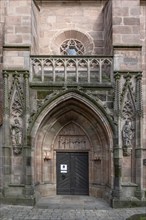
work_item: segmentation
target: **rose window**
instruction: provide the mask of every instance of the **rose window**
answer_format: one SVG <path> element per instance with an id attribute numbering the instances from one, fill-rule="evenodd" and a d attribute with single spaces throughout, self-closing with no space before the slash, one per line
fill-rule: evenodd
<path id="1" fill-rule="evenodd" d="M 62 44 L 60 48 L 60 51 L 62 55 L 83 55 L 84 53 L 84 46 L 80 41 L 73 39 L 67 39 L 69 40 L 65 40 Z"/>

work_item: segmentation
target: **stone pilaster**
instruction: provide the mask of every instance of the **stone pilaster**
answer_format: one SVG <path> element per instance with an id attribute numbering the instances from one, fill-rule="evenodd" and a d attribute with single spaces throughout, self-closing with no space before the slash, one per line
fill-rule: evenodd
<path id="1" fill-rule="evenodd" d="M 10 136 L 9 129 L 9 110 L 10 112 L 9 105 L 9 97 L 8 92 L 9 94 L 8 80 L 9 75 L 5 72 L 3 73 L 4 83 L 4 112 L 3 129 L 3 163 L 5 179 L 5 182 L 10 182 L 11 165 L 11 150 L 10 146 L 9 139 L 8 137 Z"/>
<path id="2" fill-rule="evenodd" d="M 28 120 L 29 120 L 30 112 L 30 104 L 29 87 L 29 73 L 27 72 L 25 73 L 24 74 L 24 86 L 25 102 L 25 134 L 24 147 L 23 151 L 24 157 L 24 167 L 25 179 L 25 183 L 27 187 L 25 189 L 25 194 L 27 195 L 32 194 L 32 190 L 33 192 L 31 185 L 32 181 L 31 164 L 31 159 L 32 161 L 31 154 L 31 147 L 29 142 L 28 144 L 27 136 Z"/>
<path id="3" fill-rule="evenodd" d="M 120 102 L 120 79 L 121 77 L 119 73 L 116 73 L 114 77 L 115 77 L 115 92 L 114 107 L 114 111 L 115 129 L 115 136 L 113 152 L 114 154 L 114 184 L 113 197 L 116 198 L 120 198 L 121 194 L 121 186 L 122 168 L 122 148 L 120 138 L 120 128 L 121 122 L 120 115 L 121 117 Z"/>
<path id="4" fill-rule="evenodd" d="M 143 118 L 143 113 L 142 96 L 142 74 L 140 73 L 136 75 L 136 144 L 135 153 L 136 167 L 135 165 L 136 173 L 136 183 L 138 186 L 138 188 L 136 192 L 135 191 L 135 196 L 140 199 L 141 199 L 144 197 L 143 190 L 143 147 L 142 140 L 143 122 L 142 124 Z"/>

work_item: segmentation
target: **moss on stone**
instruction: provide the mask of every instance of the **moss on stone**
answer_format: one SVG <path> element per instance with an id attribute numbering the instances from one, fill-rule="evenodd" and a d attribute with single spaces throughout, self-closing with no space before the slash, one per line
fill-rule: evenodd
<path id="1" fill-rule="evenodd" d="M 146 220 L 146 214 L 137 214 L 132 216 L 128 218 L 126 219 L 128 220 Z"/>
<path id="2" fill-rule="evenodd" d="M 37 98 L 39 99 L 43 99 L 50 93 L 47 91 L 37 91 Z"/>

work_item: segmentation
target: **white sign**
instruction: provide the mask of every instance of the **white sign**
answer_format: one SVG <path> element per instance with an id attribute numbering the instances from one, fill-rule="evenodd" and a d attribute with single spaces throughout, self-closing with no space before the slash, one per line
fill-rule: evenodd
<path id="1" fill-rule="evenodd" d="M 67 173 L 67 165 L 65 164 L 61 164 L 60 167 L 60 172 L 63 173 Z"/>

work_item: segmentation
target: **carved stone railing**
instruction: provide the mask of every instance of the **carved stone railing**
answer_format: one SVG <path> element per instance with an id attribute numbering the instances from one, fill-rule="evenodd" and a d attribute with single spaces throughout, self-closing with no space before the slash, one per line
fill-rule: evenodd
<path id="1" fill-rule="evenodd" d="M 112 57 L 108 57 L 88 56 L 31 56 L 31 61 L 30 82 L 35 83 L 66 83 L 73 84 L 71 83 L 83 84 L 81 83 L 93 84 L 112 83 L 113 79 L 113 61 Z"/>

